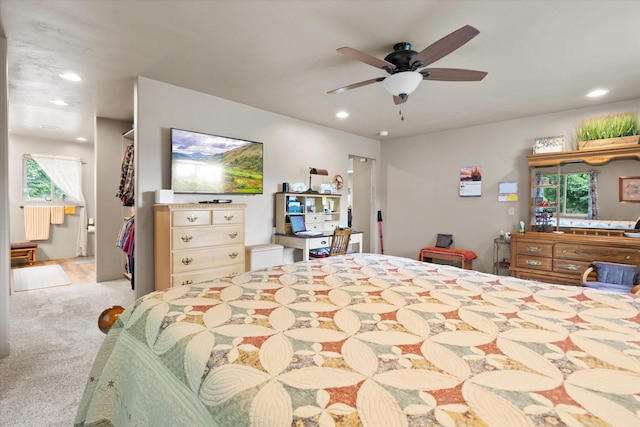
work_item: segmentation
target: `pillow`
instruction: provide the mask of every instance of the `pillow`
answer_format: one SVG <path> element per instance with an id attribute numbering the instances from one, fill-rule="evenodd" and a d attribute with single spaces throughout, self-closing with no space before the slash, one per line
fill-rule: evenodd
<path id="1" fill-rule="evenodd" d="M 452 236 L 451 234 L 438 234 L 437 237 L 436 247 L 443 248 L 449 248 L 451 245 L 453 241 Z"/>

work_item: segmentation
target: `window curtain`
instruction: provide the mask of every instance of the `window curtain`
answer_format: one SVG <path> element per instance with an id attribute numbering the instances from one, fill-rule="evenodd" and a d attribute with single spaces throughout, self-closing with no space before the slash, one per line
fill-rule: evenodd
<path id="1" fill-rule="evenodd" d="M 41 155 L 32 155 L 32 157 L 55 184 L 57 186 L 64 191 L 68 198 L 76 202 L 80 205 L 80 211 L 79 226 L 76 250 L 76 256 L 87 256 L 87 222 L 86 205 L 82 190 L 82 160 L 77 158 Z"/>
<path id="2" fill-rule="evenodd" d="M 598 204 L 597 181 L 597 171 L 589 171 L 589 184 L 588 207 L 588 219 L 598 219 Z"/>
<path id="3" fill-rule="evenodd" d="M 535 190 L 533 197 L 534 197 L 534 205 L 540 205 L 544 197 L 544 189 L 538 186 Z M 539 218 L 538 213 L 544 212 L 544 208 L 536 208 L 535 213 L 532 219 L 532 225 L 539 225 Z M 543 174 L 539 172 L 535 176 L 535 185 L 540 186 L 543 182 Z"/>

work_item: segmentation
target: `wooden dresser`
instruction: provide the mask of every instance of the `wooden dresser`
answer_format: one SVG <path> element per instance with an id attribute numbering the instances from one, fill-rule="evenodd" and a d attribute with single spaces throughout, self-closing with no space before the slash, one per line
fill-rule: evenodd
<path id="1" fill-rule="evenodd" d="M 530 232 L 523 234 L 512 234 L 511 253 L 511 275 L 520 278 L 537 280 L 552 283 L 577 285 L 581 284 L 580 276 L 582 271 L 587 268 L 592 261 L 604 261 L 640 265 L 640 239 L 620 236 L 601 236 Z"/>
<path id="2" fill-rule="evenodd" d="M 195 284 L 218 277 L 245 272 L 244 219 L 245 204 L 163 204 L 154 206 L 155 272 L 155 289 L 160 290 L 187 284 Z"/>

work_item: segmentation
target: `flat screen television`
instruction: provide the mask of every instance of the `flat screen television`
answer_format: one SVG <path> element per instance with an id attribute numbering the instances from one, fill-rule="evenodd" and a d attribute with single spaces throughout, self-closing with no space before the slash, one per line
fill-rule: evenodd
<path id="1" fill-rule="evenodd" d="M 174 193 L 235 194 L 263 194 L 263 143 L 173 128 L 171 128 L 171 185 Z"/>

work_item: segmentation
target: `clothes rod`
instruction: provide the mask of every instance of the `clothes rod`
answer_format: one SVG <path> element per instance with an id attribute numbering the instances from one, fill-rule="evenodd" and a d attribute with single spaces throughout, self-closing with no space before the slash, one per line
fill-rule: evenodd
<path id="1" fill-rule="evenodd" d="M 64 160 L 80 161 L 81 162 L 84 166 L 87 162 L 83 159 L 79 158 L 75 158 L 59 156 L 38 155 L 39 157 L 52 158 L 54 159 L 57 158 Z M 23 158 L 33 158 L 33 154 L 23 154 Z"/>
<path id="2" fill-rule="evenodd" d="M 80 205 L 52 205 L 45 204 L 41 205 L 28 205 L 31 206 L 37 207 L 44 206 L 56 207 L 58 206 L 63 207 L 67 207 L 67 206 L 71 207 L 80 208 L 84 208 L 84 206 Z M 22 209 L 25 207 L 22 205 L 19 207 Z"/>

